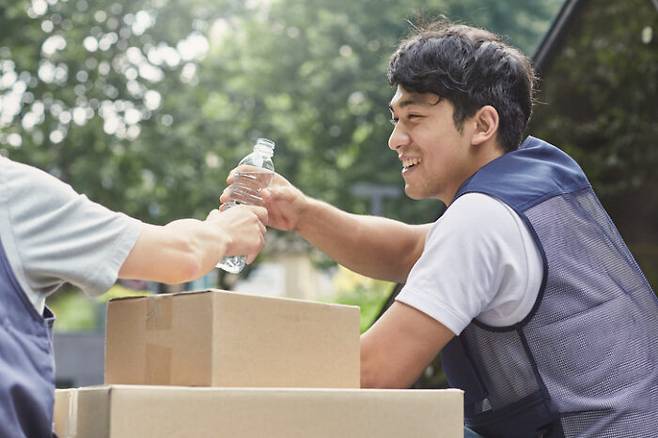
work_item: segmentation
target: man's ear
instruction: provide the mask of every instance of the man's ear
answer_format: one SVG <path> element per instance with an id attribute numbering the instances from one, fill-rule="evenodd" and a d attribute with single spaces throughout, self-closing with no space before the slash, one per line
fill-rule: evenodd
<path id="1" fill-rule="evenodd" d="M 471 141 L 473 145 L 479 145 L 496 138 L 496 135 L 498 131 L 499 123 L 499 116 L 497 111 L 492 105 L 485 105 L 476 112 L 472 119 L 475 124 L 475 129 L 473 133 Z"/>

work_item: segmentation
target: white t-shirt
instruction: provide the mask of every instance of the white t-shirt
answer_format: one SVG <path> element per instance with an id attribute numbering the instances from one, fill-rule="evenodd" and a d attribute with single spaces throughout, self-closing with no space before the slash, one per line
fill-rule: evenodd
<path id="1" fill-rule="evenodd" d="M 423 253 L 410 272 L 407 282 L 396 299 L 423 312 L 440 322 L 457 335 L 476 318 L 487 325 L 499 327 L 515 324 L 528 315 L 537 298 L 543 275 L 543 265 L 540 253 L 527 227 L 519 216 L 510 207 L 494 198 L 480 193 L 468 193 L 458 198 L 434 224 L 427 236 Z"/>
<path id="2" fill-rule="evenodd" d="M 142 223 L 124 214 L 115 212 L 89 200 L 86 196 L 78 194 L 68 185 L 41 170 L 0 157 L 0 239 L 12 270 L 24 291 L 39 313 L 43 312 L 46 297 L 66 282 L 73 284 L 91 295 L 103 293 L 113 285 L 117 278 L 119 270 L 138 238 Z"/>

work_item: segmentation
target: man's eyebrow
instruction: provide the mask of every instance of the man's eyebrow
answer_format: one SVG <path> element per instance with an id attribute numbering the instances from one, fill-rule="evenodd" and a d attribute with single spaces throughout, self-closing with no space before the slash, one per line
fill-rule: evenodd
<path id="1" fill-rule="evenodd" d="M 398 102 L 397 103 L 398 108 L 402 109 L 403 108 L 411 105 L 432 106 L 435 104 L 425 101 L 421 96 L 411 96 L 413 97 L 406 98 Z M 393 107 L 390 102 L 388 106 L 390 111 L 394 111 Z"/>

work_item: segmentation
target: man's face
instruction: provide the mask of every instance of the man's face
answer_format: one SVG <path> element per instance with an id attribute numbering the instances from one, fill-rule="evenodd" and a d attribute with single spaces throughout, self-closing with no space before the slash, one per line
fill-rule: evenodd
<path id="1" fill-rule="evenodd" d="M 397 153 L 402 165 L 402 176 L 405 182 L 405 192 L 412 199 L 438 198 L 449 206 L 457 190 L 461 185 L 474 171 L 469 138 L 472 128 L 466 119 L 461 134 L 454 123 L 453 116 L 454 107 L 450 102 L 433 94 L 421 94 L 408 91 L 399 86 L 389 105 L 395 127 L 389 138 L 389 147 Z"/>

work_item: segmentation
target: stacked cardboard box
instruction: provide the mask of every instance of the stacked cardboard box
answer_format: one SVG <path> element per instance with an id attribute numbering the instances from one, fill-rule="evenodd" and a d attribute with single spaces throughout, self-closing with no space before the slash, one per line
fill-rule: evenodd
<path id="1" fill-rule="evenodd" d="M 108 306 L 105 372 L 105 386 L 58 391 L 56 395 L 55 430 L 60 438 L 95 437 L 103 438 L 160 437 L 229 437 L 233 438 L 274 437 L 452 437 L 463 436 L 462 391 L 359 390 L 359 309 L 355 307 L 258 296 L 211 290 L 199 292 L 113 300 Z"/>
<path id="2" fill-rule="evenodd" d="M 89 437 L 106 438 L 190 437 L 199 438 L 343 438 L 460 437 L 463 432 L 461 391 L 385 390 L 276 388 L 214 388 L 163 386 L 114 385 L 59 391 L 57 404 L 70 405 L 65 416 L 55 424 L 59 438 Z"/>
<path id="3" fill-rule="evenodd" d="M 106 341 L 105 384 L 174 385 L 228 387 L 314 387 L 359 388 L 359 307 L 308 302 L 299 300 L 265 297 L 221 291 L 196 292 L 114 300 L 108 306 Z"/>

